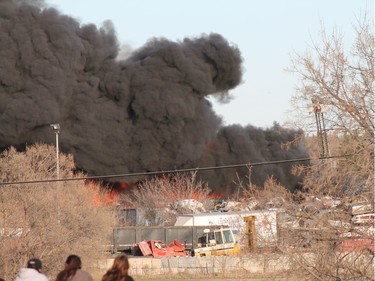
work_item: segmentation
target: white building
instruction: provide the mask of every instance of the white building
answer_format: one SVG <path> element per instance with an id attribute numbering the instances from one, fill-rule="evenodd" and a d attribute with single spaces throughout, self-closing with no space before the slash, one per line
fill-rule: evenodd
<path id="1" fill-rule="evenodd" d="M 271 210 L 257 210 L 255 211 L 227 212 L 199 213 L 201 214 L 189 214 L 179 215 L 174 226 L 187 226 L 226 225 L 233 229 L 237 234 L 237 239 L 240 243 L 244 241 L 245 237 L 246 224 L 243 217 L 250 216 L 255 216 L 255 227 L 257 247 L 272 246 L 277 242 L 277 211 Z"/>

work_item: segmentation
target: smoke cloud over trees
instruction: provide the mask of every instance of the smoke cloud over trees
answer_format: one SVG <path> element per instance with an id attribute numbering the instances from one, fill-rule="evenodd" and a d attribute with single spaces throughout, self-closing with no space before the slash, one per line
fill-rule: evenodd
<path id="1" fill-rule="evenodd" d="M 229 91 L 241 83 L 242 61 L 240 50 L 218 34 L 204 34 L 195 38 L 186 38 L 178 42 L 172 42 L 163 38 L 153 38 L 141 48 L 134 51 L 127 59 L 119 59 L 120 46 L 113 27 L 109 22 L 99 28 L 93 24 L 84 25 L 52 8 L 37 6 L 34 2 L 0 1 L 0 123 L 0 148 L 12 146 L 20 147 L 37 142 L 54 143 L 54 135 L 49 125 L 58 122 L 61 126 L 59 137 L 61 150 L 74 155 L 77 167 L 92 175 L 101 175 L 226 165 L 300 158 L 307 155 L 303 146 L 293 146 L 284 151 L 281 145 L 294 139 L 298 132 L 277 126 L 267 129 L 256 128 L 250 125 L 245 127 L 234 125 L 225 127 L 206 98 L 211 95 L 226 98 Z M 259 185 L 272 174 L 287 187 L 294 188 L 298 181 L 290 173 L 290 164 L 261 166 L 252 170 L 252 179 Z M 207 171 L 200 174 L 214 190 L 229 190 L 233 184 L 233 180 L 248 173 L 247 168 Z"/>

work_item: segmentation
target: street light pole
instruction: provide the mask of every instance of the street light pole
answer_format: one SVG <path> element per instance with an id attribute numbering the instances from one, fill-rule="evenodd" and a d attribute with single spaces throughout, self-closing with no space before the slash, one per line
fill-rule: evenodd
<path id="1" fill-rule="evenodd" d="M 58 139 L 60 128 L 60 124 L 56 123 L 50 125 L 53 130 L 54 130 L 56 137 L 56 165 L 57 187 L 59 187 L 59 177 L 60 179 L 59 173 L 60 175 L 59 166 L 59 139 Z M 59 225 L 60 223 L 60 206 L 58 198 L 56 198 L 57 214 L 57 221 Z M 57 191 L 58 193 L 58 190 Z"/>
<path id="2" fill-rule="evenodd" d="M 58 135 L 59 137 L 60 124 L 56 123 L 50 125 L 54 131 L 56 136 L 56 171 L 57 179 L 58 181 L 60 177 L 59 176 L 59 142 Z"/>

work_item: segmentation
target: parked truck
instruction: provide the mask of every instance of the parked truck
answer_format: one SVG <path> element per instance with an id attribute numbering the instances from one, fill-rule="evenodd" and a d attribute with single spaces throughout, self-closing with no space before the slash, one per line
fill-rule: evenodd
<path id="1" fill-rule="evenodd" d="M 245 248 L 248 250 L 253 251 L 257 249 L 273 248 L 277 245 L 278 235 L 278 221 L 277 219 L 279 211 L 275 210 L 255 210 L 251 211 L 227 212 L 200 213 L 198 214 L 187 214 L 179 215 L 174 226 L 185 226 L 196 227 L 204 225 L 226 225 L 235 232 L 235 238 L 241 248 Z"/>
<path id="2" fill-rule="evenodd" d="M 259 247 L 274 246 L 277 240 L 276 211 L 248 211 L 246 212 L 220 212 L 182 215 L 178 216 L 175 226 L 146 226 L 118 227 L 113 230 L 112 245 L 112 253 L 125 252 L 129 254 L 133 254 L 135 246 L 141 241 L 162 240 L 168 245 L 175 240 L 179 241 L 185 247 L 188 254 L 194 255 L 194 250 L 201 255 L 211 255 L 211 250 L 215 255 L 222 252 L 217 250 L 220 248 L 228 248 L 222 253 L 226 254 L 233 254 L 238 251 L 237 247 L 252 251 Z M 203 248 L 202 244 L 206 244 L 206 247 L 214 247 L 204 254 L 204 250 L 198 248 Z M 219 229 L 226 229 L 230 231 L 231 235 L 226 237 L 222 236 L 227 234 Z M 204 243 L 201 242 L 205 239 L 209 239 Z M 232 241 L 228 240 L 233 235 Z M 206 238 L 211 235 L 211 239 Z"/>
<path id="3" fill-rule="evenodd" d="M 210 232 L 210 229 L 204 229 L 204 236 L 200 237 L 199 242 L 196 247 L 193 248 L 192 253 L 193 256 L 204 256 L 227 255 L 240 255 L 241 251 L 240 247 L 237 242 L 232 229 L 227 227 L 225 228 L 221 227 Z"/>
<path id="4" fill-rule="evenodd" d="M 176 240 L 180 242 L 185 247 L 188 254 L 191 254 L 194 248 L 197 248 L 198 244 L 202 239 L 201 237 L 205 236 L 205 230 L 213 231 L 224 226 L 205 225 L 207 226 L 170 226 L 166 227 L 160 226 L 144 226 L 122 227 L 113 228 L 112 241 L 112 245 L 111 249 L 112 253 L 124 252 L 133 255 L 135 246 L 142 241 L 161 240 L 168 244 Z"/>

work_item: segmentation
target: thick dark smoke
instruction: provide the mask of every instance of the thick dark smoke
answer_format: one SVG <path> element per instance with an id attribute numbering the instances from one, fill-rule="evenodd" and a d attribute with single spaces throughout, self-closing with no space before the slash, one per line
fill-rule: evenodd
<path id="1" fill-rule="evenodd" d="M 241 82 L 242 68 L 242 58 L 239 50 L 218 34 L 203 35 L 198 38 L 187 38 L 180 42 L 172 42 L 165 39 L 153 39 L 125 60 L 118 60 L 119 45 L 111 24 L 98 28 L 94 25 L 81 25 L 75 20 L 51 8 L 43 8 L 18 1 L 0 0 L 0 147 L 17 146 L 39 142 L 54 143 L 55 136 L 49 125 L 56 122 L 62 126 L 59 136 L 61 151 L 74 154 L 77 166 L 91 175 L 101 175 L 201 167 L 298 158 L 307 156 L 303 148 L 295 147 L 287 151 L 281 149 L 280 144 L 293 138 L 296 132 L 283 129 L 279 127 L 266 130 L 259 129 L 249 126 L 244 128 L 239 126 L 222 127 L 220 118 L 216 115 L 207 99 L 208 95 L 225 95 Z M 214 190 L 230 189 L 237 173 L 246 175 L 247 169 L 228 170 L 205 171 L 202 176 Z M 273 174 L 286 186 L 295 186 L 297 180 L 291 176 L 287 165 L 254 167 L 252 178 L 261 184 L 268 175 Z"/>

